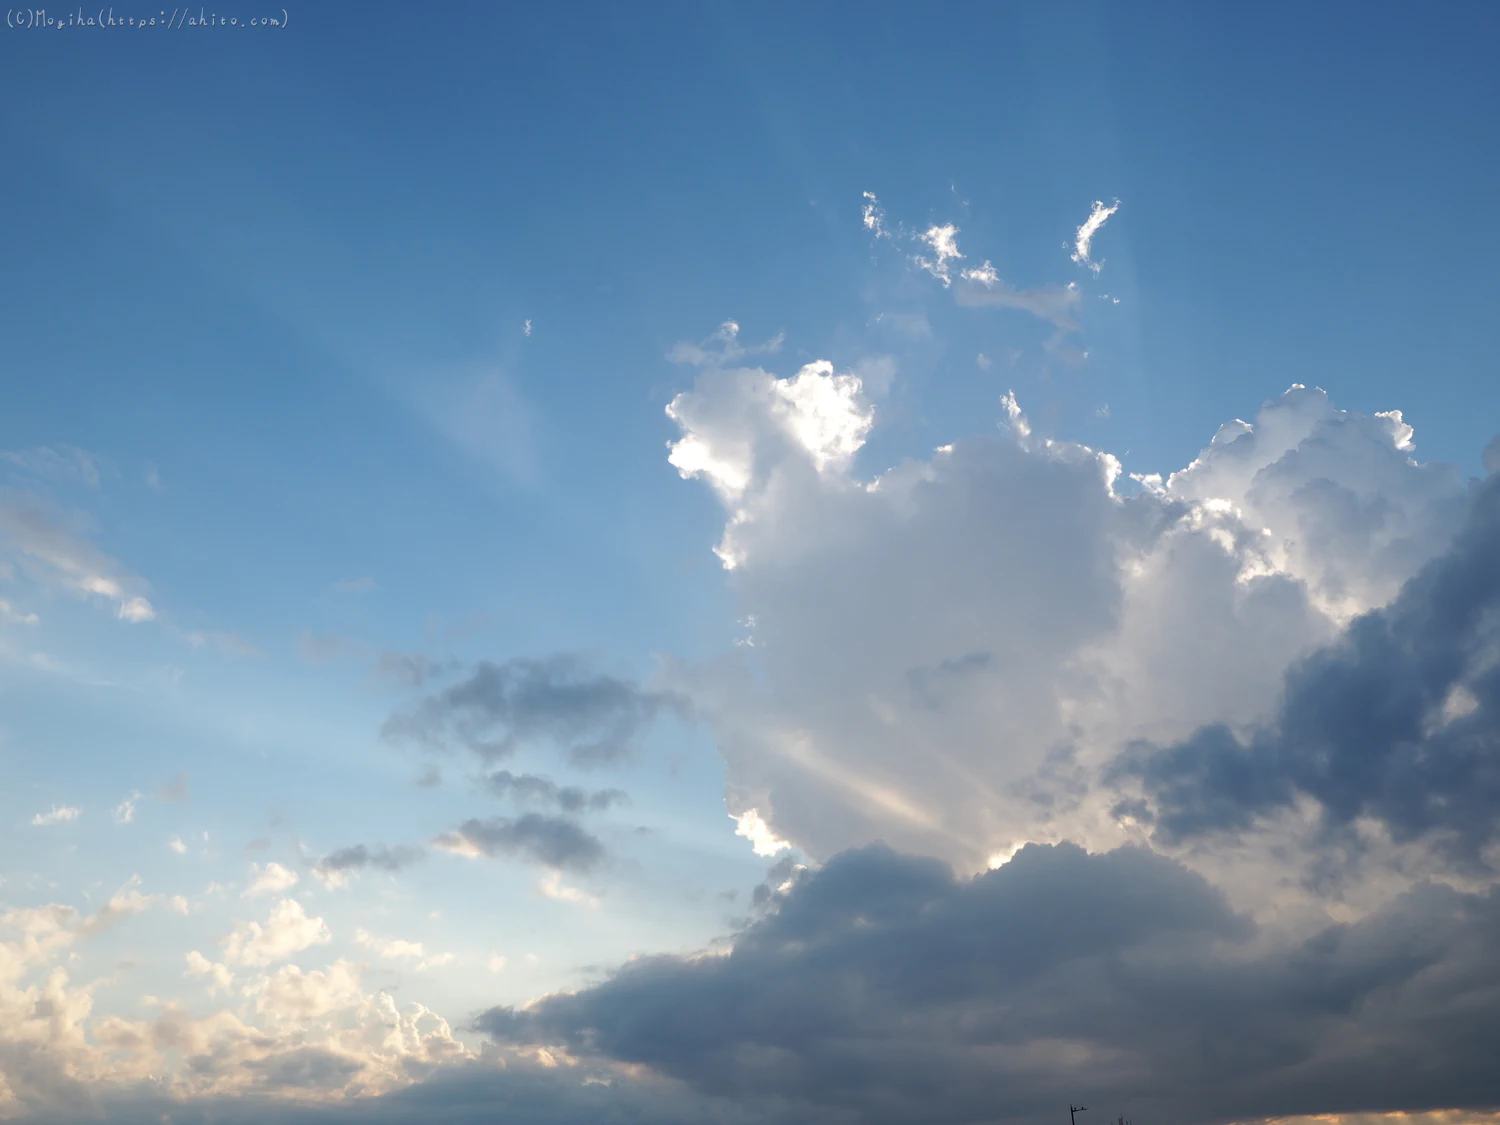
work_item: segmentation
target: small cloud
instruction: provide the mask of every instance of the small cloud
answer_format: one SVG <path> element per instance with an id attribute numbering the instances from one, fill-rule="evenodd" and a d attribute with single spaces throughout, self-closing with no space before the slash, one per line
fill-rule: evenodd
<path id="1" fill-rule="evenodd" d="M 600 864 L 606 856 L 601 842 L 568 818 L 529 812 L 516 818 L 469 819 L 454 832 L 444 833 L 432 841 L 435 848 L 468 858 L 510 856 L 528 859 L 554 871 L 569 870 L 586 873 Z"/>
<path id="2" fill-rule="evenodd" d="M 148 463 L 145 467 L 144 479 L 148 487 L 155 491 L 161 491 L 162 484 L 158 469 L 154 464 Z"/>
<path id="3" fill-rule="evenodd" d="M 185 855 L 188 849 L 186 844 L 182 841 L 180 837 L 174 837 L 168 842 L 167 846 L 174 852 L 179 855 Z"/>
<path id="4" fill-rule="evenodd" d="M 351 872 L 374 868 L 393 873 L 425 859 L 427 854 L 422 849 L 403 846 L 392 848 L 381 847 L 371 848 L 362 843 L 337 849 L 311 865 L 314 873 L 326 889 L 335 889 L 346 885 Z"/>
<path id="5" fill-rule="evenodd" d="M 76 820 L 80 817 L 81 811 L 78 807 L 70 806 L 54 806 L 50 812 L 36 814 L 31 820 L 31 825 L 43 827 Z"/>
<path id="6" fill-rule="evenodd" d="M 529 318 L 524 321 L 523 328 L 523 335 L 527 338 L 531 338 L 533 321 Z"/>
<path id="7" fill-rule="evenodd" d="M 1084 223 L 1077 228 L 1074 251 L 1071 256 L 1071 260 L 1090 269 L 1097 275 L 1102 267 L 1102 262 L 1096 262 L 1091 257 L 1091 247 L 1093 239 L 1109 218 L 1118 210 L 1120 203 L 1118 199 L 1107 208 L 1101 201 L 1095 201 L 1091 211 Z"/>
<path id="8" fill-rule="evenodd" d="M 332 588 L 334 592 L 342 594 L 362 594 L 370 592 L 376 589 L 376 581 L 369 575 L 346 579 L 339 579 L 333 583 Z"/>
<path id="9" fill-rule="evenodd" d="M 982 370 L 990 370 L 994 363 L 985 353 L 981 352 L 976 356 L 976 364 Z"/>
<path id="10" fill-rule="evenodd" d="M 279 894 L 288 890 L 299 881 L 298 874 L 272 860 L 265 865 L 253 864 L 254 877 L 241 897 L 247 898 L 267 894 Z"/>
<path id="11" fill-rule="evenodd" d="M 790 843 L 776 836 L 755 807 L 738 816 L 731 814 L 731 818 L 737 823 L 735 834 L 749 840 L 756 855 L 769 857 L 791 848 Z"/>
<path id="12" fill-rule="evenodd" d="M 552 870 L 539 882 L 539 889 L 543 895 L 556 901 L 568 902 L 595 908 L 601 903 L 598 898 L 578 888 L 567 885 L 562 882 L 560 873 Z"/>
<path id="13" fill-rule="evenodd" d="M 7 462 L 29 475 L 40 478 L 81 483 L 90 488 L 98 488 L 100 484 L 99 463 L 95 457 L 82 449 L 71 446 L 48 447 L 43 446 L 21 451 L 0 451 L 0 461 Z"/>
<path id="14" fill-rule="evenodd" d="M 499 974 L 503 972 L 507 965 L 507 959 L 503 954 L 496 953 L 489 957 L 488 966 L 490 973 Z"/>
<path id="15" fill-rule="evenodd" d="M 964 283 L 955 290 L 955 300 L 963 307 L 997 307 L 1018 309 L 1050 322 L 1062 331 L 1076 331 L 1078 327 L 1074 314 L 1078 307 L 1081 293 L 1075 284 L 1043 286 L 1031 289 L 1018 289 L 1001 280 L 993 266 L 987 260 L 982 266 L 963 271 L 960 276 Z"/>
<path id="16" fill-rule="evenodd" d="M 33 625 L 37 624 L 40 618 L 34 613 L 23 613 L 15 608 L 9 601 L 0 598 L 0 622 L 16 624 Z"/>
<path id="17" fill-rule="evenodd" d="M 123 572 L 117 563 L 48 512 L 32 504 L 0 503 L 0 544 L 16 557 L 22 567 L 43 581 L 55 582 L 80 595 L 101 597 L 115 602 L 118 616 L 132 622 L 151 619 L 156 613 L 145 598 L 130 592 L 131 588 L 144 589 L 147 585 L 140 579 Z M 0 573 L 10 573 L 10 567 L 0 558 Z"/>
<path id="18" fill-rule="evenodd" d="M 379 939 L 363 929 L 356 929 L 355 934 L 355 943 L 371 950 L 383 960 L 390 961 L 415 960 L 415 971 L 422 971 L 447 965 L 456 960 L 456 955 L 450 952 L 428 955 L 421 942 L 397 939 L 387 940 Z"/>
<path id="19" fill-rule="evenodd" d="M 956 242 L 957 227 L 952 224 L 932 225 L 924 234 L 917 237 L 932 250 L 933 258 L 916 255 L 911 259 L 916 265 L 940 281 L 945 288 L 952 284 L 950 262 L 962 260 L 964 256 L 958 249 Z"/>
<path id="20" fill-rule="evenodd" d="M 666 358 L 674 363 L 711 368 L 721 368 L 751 356 L 778 353 L 786 340 L 784 333 L 780 332 L 759 344 L 742 344 L 739 339 L 740 325 L 734 320 L 725 320 L 711 336 L 697 344 L 680 342 L 669 351 Z"/>
<path id="21" fill-rule="evenodd" d="M 862 194 L 865 201 L 862 208 L 862 219 L 865 229 L 871 231 L 876 238 L 891 237 L 890 233 L 884 226 L 885 212 L 881 207 L 875 193 L 867 191 Z"/>
<path id="22" fill-rule="evenodd" d="M 121 604 L 117 612 L 118 617 L 122 620 L 134 624 L 150 621 L 155 619 L 157 615 L 155 609 L 145 597 L 136 596 L 128 599 Z"/>
<path id="23" fill-rule="evenodd" d="M 134 791 L 120 802 L 111 813 L 116 824 L 128 824 L 133 822 L 138 801 L 143 795 L 138 791 Z"/>

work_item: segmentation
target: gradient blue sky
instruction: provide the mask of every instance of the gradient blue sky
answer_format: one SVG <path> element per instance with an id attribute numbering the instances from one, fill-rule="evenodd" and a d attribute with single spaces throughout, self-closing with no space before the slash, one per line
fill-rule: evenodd
<path id="1" fill-rule="evenodd" d="M 182 961 L 270 908 L 273 896 L 243 898 L 259 864 L 280 863 L 334 938 L 308 964 L 364 955 L 376 984 L 463 1023 L 477 1011 L 580 985 L 637 953 L 688 953 L 733 930 L 771 862 L 734 831 L 715 725 L 663 714 L 642 728 L 631 762 L 579 771 L 540 744 L 499 765 L 630 796 L 587 822 L 609 853 L 605 867 L 555 883 L 533 863 L 446 856 L 328 891 L 308 865 L 344 845 L 420 845 L 502 806 L 474 789 L 470 760 L 444 756 L 442 785 L 417 785 L 429 759 L 382 736 L 382 723 L 474 666 L 573 653 L 598 673 L 656 686 L 664 668 L 713 664 L 745 638 L 744 608 L 713 552 L 726 519 L 711 490 L 673 470 L 666 446 L 683 435 L 664 409 L 698 374 L 668 354 L 737 321 L 741 343 L 784 342 L 746 361 L 784 378 L 818 358 L 843 371 L 893 370 L 858 465 L 870 476 L 952 441 L 995 434 L 1012 390 L 1036 434 L 1111 451 L 1132 474 L 1169 473 L 1190 464 L 1221 426 L 1300 382 L 1358 416 L 1400 409 L 1428 459 L 1473 478 L 1500 420 L 1495 293 L 1499 11 L 1487 5 L 950 4 L 370 5 L 296 5 L 285 29 L 3 31 L 0 52 L 0 499 L 48 519 L 73 552 L 124 583 L 120 597 L 80 594 L 65 568 L 17 548 L 0 560 L 0 898 L 10 910 L 67 902 L 87 914 L 129 883 L 187 906 L 144 910 L 84 949 L 97 1010 L 143 1019 L 164 995 L 208 1011 Z M 1077 284 L 1080 326 L 1058 344 L 1052 325 L 1019 311 L 968 308 L 910 260 L 920 242 L 876 238 L 861 220 L 866 191 L 907 232 L 953 223 L 969 268 L 985 260 L 1020 289 Z M 379 677 L 381 654 L 416 654 L 452 669 L 418 688 Z M 356 930 L 454 956 L 448 964 L 380 963 Z M 1093 201 L 1122 202 L 1093 241 L 1097 275 L 1068 258 Z M 147 597 L 155 617 L 132 625 L 117 606 Z M 33 824 L 52 808 L 77 808 L 77 819 Z M 220 14 L 271 14 L 239 0 Z M 111 813 L 137 793 L 129 824 Z"/>

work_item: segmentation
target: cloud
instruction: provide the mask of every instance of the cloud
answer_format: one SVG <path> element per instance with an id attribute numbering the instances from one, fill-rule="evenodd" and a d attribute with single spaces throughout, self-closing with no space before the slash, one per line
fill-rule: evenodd
<path id="1" fill-rule="evenodd" d="M 454 832 L 444 834 L 433 840 L 433 847 L 469 857 L 521 857 L 556 870 L 567 870 L 586 873 L 598 866 L 605 856 L 604 845 L 575 822 L 564 817 L 528 813 L 516 818 L 469 819 Z"/>
<path id="2" fill-rule="evenodd" d="M 547 804 L 569 813 L 606 810 L 616 805 L 628 802 L 628 796 L 621 790 L 615 788 L 590 791 L 577 786 L 560 786 L 548 778 L 530 774 L 516 775 L 504 769 L 491 773 L 482 781 L 488 791 L 499 797 L 511 797 L 519 801 Z"/>
<path id="3" fill-rule="evenodd" d="M 329 888 L 344 885 L 350 872 L 373 868 L 393 873 L 425 859 L 427 854 L 423 849 L 407 846 L 370 848 L 362 843 L 334 850 L 313 864 L 314 873 Z"/>
<path id="4" fill-rule="evenodd" d="M 951 285 L 951 263 L 963 259 L 964 255 L 958 249 L 956 239 L 958 228 L 951 224 L 930 226 L 918 239 L 929 247 L 932 254 L 931 258 L 920 255 L 913 256 L 912 261 L 921 269 L 933 276 L 946 288 Z"/>
<path id="5" fill-rule="evenodd" d="M 252 864 L 252 880 L 241 896 L 247 898 L 271 894 L 281 894 L 297 884 L 299 878 L 296 873 L 276 862 L 272 861 L 264 865 Z"/>
<path id="6" fill-rule="evenodd" d="M 1455 536 L 1468 488 L 1456 469 L 1415 460 L 1410 429 L 1394 412 L 1367 416 L 1336 410 L 1323 392 L 1298 386 L 1263 406 L 1254 422 L 1229 425 L 1180 474 L 1133 479 L 1108 452 L 1037 437 L 1013 397 L 1002 401 L 997 434 L 960 441 L 870 475 L 847 453 L 818 466 L 781 421 L 775 376 L 764 372 L 706 372 L 674 403 L 673 416 L 725 512 L 717 553 L 730 564 L 735 618 L 753 621 L 753 642 L 714 662 L 674 669 L 672 681 L 713 733 L 726 764 L 728 810 L 739 817 L 754 808 L 768 832 L 817 860 L 878 839 L 976 871 L 1028 840 L 1076 840 L 1101 849 L 1139 838 L 1145 829 L 1118 816 L 1119 793 L 1098 778 L 1124 745 L 1139 738 L 1166 745 L 1209 723 L 1253 724 L 1272 714 L 1287 666 L 1331 641 L 1354 614 L 1381 605 Z M 879 420 L 855 381 L 840 390 L 850 434 L 870 432 Z M 1234 879 L 1237 895 L 1268 903 L 1287 892 L 1262 875 Z"/>
<path id="7" fill-rule="evenodd" d="M 750 356 L 776 354 L 784 344 L 784 333 L 779 332 L 760 344 L 748 345 L 740 342 L 740 326 L 735 320 L 726 320 L 710 337 L 696 344 L 679 341 L 668 353 L 667 358 L 674 363 L 711 368 L 726 367 Z"/>
<path id="8" fill-rule="evenodd" d="M 240 923 L 224 942 L 224 960 L 228 965 L 263 966 L 287 959 L 312 946 L 331 942 L 331 933 L 322 918 L 309 917 L 300 902 L 286 897 L 274 905 L 265 925 L 252 921 Z"/>
<path id="9" fill-rule="evenodd" d="M 885 212 L 880 206 L 875 193 L 867 191 L 863 193 L 862 220 L 865 229 L 869 231 L 877 238 L 890 238 L 891 234 L 885 227 Z"/>
<path id="10" fill-rule="evenodd" d="M 117 563 L 58 521 L 33 499 L 9 498 L 0 492 L 0 547 L 7 547 L 23 568 L 44 585 L 58 584 L 80 596 L 105 598 L 116 603 L 117 617 L 133 624 L 155 619 L 155 610 L 142 593 L 133 592 L 146 588 L 144 581 L 122 570 Z"/>
<path id="11" fill-rule="evenodd" d="M 730 816 L 736 823 L 735 834 L 749 840 L 756 855 L 766 857 L 773 856 L 792 847 L 788 842 L 777 837 L 761 817 L 757 809 L 751 808 L 742 814 Z"/>
<path id="12" fill-rule="evenodd" d="M 1090 213 L 1084 223 L 1077 228 L 1074 249 L 1071 260 L 1090 269 L 1097 275 L 1103 264 L 1090 258 L 1093 239 L 1111 216 L 1119 209 L 1120 203 L 1117 199 L 1113 204 L 1107 207 L 1100 201 L 1094 202 Z"/>
<path id="13" fill-rule="evenodd" d="M 1356 925 L 1326 927 L 1309 940 L 1287 942 L 1260 933 L 1205 880 L 1170 860 L 1133 847 L 1092 855 L 1076 847 L 1031 845 L 1001 869 L 959 880 L 942 864 L 875 846 L 842 854 L 792 888 L 776 910 L 741 933 L 727 956 L 638 958 L 593 987 L 483 1014 L 478 1024 L 501 1041 L 553 1044 L 574 1056 L 643 1066 L 686 1083 L 702 1096 L 732 1099 L 770 1120 L 857 1120 L 878 1125 L 916 1120 L 1020 1122 L 1040 1118 L 1080 1090 L 1106 1090 L 1115 1103 L 1163 1125 L 1397 1108 L 1495 1104 L 1500 1088 L 1480 1029 L 1500 1016 L 1500 970 L 1490 952 L 1500 933 L 1500 898 L 1432 886 L 1416 889 Z"/>
<path id="14" fill-rule="evenodd" d="M 149 601 L 139 596 L 134 596 L 123 602 L 118 608 L 117 615 L 121 620 L 134 624 L 150 621 L 156 619 L 156 612 Z"/>
<path id="15" fill-rule="evenodd" d="M 334 582 L 332 588 L 337 593 L 355 595 L 369 593 L 377 588 L 377 583 L 373 577 L 367 575 L 354 578 L 340 579 Z"/>
<path id="16" fill-rule="evenodd" d="M 410 688 L 419 687 L 431 679 L 447 675 L 461 667 L 457 661 L 433 661 L 420 654 L 385 652 L 380 654 L 372 674 L 377 681 L 396 687 Z"/>
<path id="17" fill-rule="evenodd" d="M 116 806 L 112 813 L 112 817 L 117 824 L 128 824 L 133 822 L 137 808 L 137 803 L 143 795 L 138 791 L 133 791 Z"/>
<path id="18" fill-rule="evenodd" d="M 1052 323 L 1060 332 L 1071 333 L 1080 329 L 1077 317 L 1082 294 L 1074 284 L 1051 285 L 1022 289 L 1006 282 L 987 258 L 981 265 L 958 271 L 958 286 L 954 286 L 954 265 L 966 258 L 957 245 L 958 228 L 951 223 L 930 225 L 923 230 L 914 232 L 900 226 L 893 231 L 884 226 L 884 212 L 879 210 L 872 193 L 865 193 L 867 201 L 864 211 L 864 224 L 876 237 L 920 245 L 924 249 L 908 256 L 911 263 L 940 282 L 945 289 L 953 288 L 956 302 L 962 307 L 994 307 L 1020 310 Z M 1087 237 L 1092 239 L 1097 224 Z"/>
<path id="19" fill-rule="evenodd" d="M 85 450 L 71 446 L 48 447 L 42 446 L 20 451 L 0 451 L 0 461 L 6 462 L 28 475 L 43 479 L 81 484 L 96 490 L 100 485 L 100 469 L 98 460 Z"/>
<path id="20" fill-rule="evenodd" d="M 1069 332 L 1078 330 L 1077 314 L 1082 294 L 1074 284 L 1050 285 L 1029 289 L 1018 289 L 1002 280 L 987 260 L 983 266 L 962 272 L 960 285 L 955 291 L 956 302 L 962 307 L 995 307 L 1021 310 L 1051 323 L 1060 330 Z"/>
<path id="21" fill-rule="evenodd" d="M 188 849 L 186 844 L 178 837 L 174 837 L 169 841 L 167 846 L 174 852 L 179 855 L 186 854 Z"/>
<path id="22" fill-rule="evenodd" d="M 528 317 L 523 324 L 523 334 L 526 338 L 530 338 L 532 336 L 533 328 L 533 321 Z"/>
<path id="23" fill-rule="evenodd" d="M 741 502 L 751 492 L 774 489 L 777 483 L 769 474 L 787 477 L 787 487 L 794 487 L 796 476 L 807 472 L 837 480 L 848 469 L 874 423 L 874 409 L 866 397 L 862 378 L 854 373 L 838 374 L 830 362 L 819 361 L 802 366 L 794 377 L 782 379 L 759 369 L 704 372 L 691 389 L 674 397 L 666 411 L 683 433 L 669 448 L 669 461 L 685 479 L 701 478 L 709 482 L 724 503 L 737 513 L 747 512 Z M 726 568 L 735 566 L 736 556 L 727 535 L 717 551 Z"/>
<path id="24" fill-rule="evenodd" d="M 1328 827 L 1352 832 L 1357 824 L 1374 820 L 1400 842 L 1426 838 L 1460 862 L 1482 865 L 1486 850 L 1500 846 L 1500 663 L 1500 477 L 1492 476 L 1473 494 L 1467 521 L 1450 548 L 1411 578 L 1391 604 L 1354 619 L 1336 641 L 1290 667 L 1275 716 L 1242 736 L 1225 724 L 1208 725 L 1170 747 L 1138 743 L 1116 764 L 1116 777 L 1138 777 L 1151 806 L 1131 808 L 1168 841 L 1247 828 L 1255 821 L 1311 798 Z"/>
<path id="25" fill-rule="evenodd" d="M 25 613 L 16 609 L 12 603 L 0 598 L 0 622 L 12 624 L 34 625 L 38 623 L 39 619 L 35 613 Z"/>
<path id="26" fill-rule="evenodd" d="M 34 826 L 44 827 L 66 822 L 77 820 L 81 814 L 81 810 L 74 806 L 54 806 L 49 812 L 35 814 L 29 823 Z"/>
<path id="27" fill-rule="evenodd" d="M 499 664 L 482 660 L 468 678 L 422 700 L 414 709 L 393 716 L 383 725 L 384 738 L 438 750 L 458 743 L 488 761 L 509 756 L 523 745 L 546 744 L 561 750 L 576 766 L 608 765 L 628 756 L 637 737 L 663 713 L 685 714 L 685 702 L 678 694 L 644 689 L 631 681 L 591 671 L 576 656 L 560 655 L 544 659 L 518 659 Z"/>
<path id="28" fill-rule="evenodd" d="M 378 938 L 363 929 L 357 929 L 355 933 L 355 943 L 372 951 L 384 961 L 415 961 L 415 970 L 419 972 L 432 968 L 442 967 L 453 962 L 457 958 L 451 953 L 434 954 L 429 956 L 425 950 L 423 943 L 398 939 L 386 940 Z"/>

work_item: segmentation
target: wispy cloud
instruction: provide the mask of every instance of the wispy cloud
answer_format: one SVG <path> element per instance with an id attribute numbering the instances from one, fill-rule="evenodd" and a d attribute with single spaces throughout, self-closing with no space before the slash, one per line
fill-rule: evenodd
<path id="1" fill-rule="evenodd" d="M 8 600 L 0 599 L 0 622 L 5 622 L 15 624 L 34 625 L 38 623 L 39 619 L 35 613 L 25 613 L 18 610 Z"/>
<path id="2" fill-rule="evenodd" d="M 1091 258 L 1092 241 L 1104 224 L 1120 208 L 1120 201 L 1116 200 L 1108 208 L 1100 201 L 1094 202 L 1090 213 L 1082 225 L 1077 228 L 1074 251 L 1071 256 L 1071 260 L 1090 269 L 1097 275 L 1102 267 L 1102 262 L 1097 262 Z"/>
<path id="3" fill-rule="evenodd" d="M 64 445 L 56 447 L 43 446 L 17 451 L 0 451 L 0 460 L 35 478 L 80 483 L 90 488 L 98 488 L 100 484 L 100 469 L 98 460 L 91 454 L 77 447 Z"/>
<path id="4" fill-rule="evenodd" d="M 34 826 L 43 827 L 76 820 L 81 816 L 81 810 L 76 806 L 54 806 L 49 812 L 35 814 L 30 823 Z"/>
<path id="5" fill-rule="evenodd" d="M 134 791 L 121 801 L 112 812 L 112 817 L 116 824 L 128 824 L 133 822 L 137 809 L 137 803 L 143 795 L 138 791 Z"/>
<path id="6" fill-rule="evenodd" d="M 753 356 L 778 353 L 785 342 L 784 333 L 780 332 L 758 344 L 745 344 L 740 341 L 740 325 L 732 319 L 724 321 L 713 334 L 699 343 L 679 342 L 668 352 L 667 359 L 675 363 L 703 367 L 723 367 Z"/>
<path id="7" fill-rule="evenodd" d="M 1047 321 L 1063 331 L 1076 331 L 1079 326 L 1076 317 L 1082 294 L 1075 284 L 1041 286 L 1029 289 L 1019 289 L 1003 281 L 987 260 L 983 266 L 963 271 L 961 284 L 955 290 L 955 300 L 962 307 L 994 307 L 1020 310 Z"/>
<path id="8" fill-rule="evenodd" d="M 123 570 L 117 563 L 60 522 L 35 501 L 15 500 L 8 502 L 0 497 L 0 547 L 8 547 L 16 561 L 35 578 L 47 584 L 59 584 L 79 595 L 103 597 L 116 603 L 117 617 L 132 624 L 152 620 L 156 615 L 155 607 L 138 591 L 147 587 L 145 582 Z"/>
<path id="9" fill-rule="evenodd" d="M 1078 331 L 1076 314 L 1082 294 L 1075 285 L 1047 285 L 1028 289 L 1015 286 L 1005 281 L 990 260 L 986 259 L 980 265 L 958 270 L 956 265 L 966 259 L 957 242 L 959 228 L 951 223 L 932 224 L 920 231 L 912 231 L 900 225 L 890 228 L 885 225 L 884 213 L 876 208 L 874 193 L 865 193 L 867 199 L 865 226 L 879 238 L 920 245 L 921 249 L 908 255 L 908 260 L 920 270 L 935 278 L 945 289 L 952 288 L 957 304 L 966 307 L 995 307 L 1016 309 L 1050 322 L 1062 332 Z M 1087 236 L 1090 240 L 1103 219 L 1099 219 Z M 1086 240 L 1080 243 L 1086 251 L 1088 244 Z"/>
<path id="10" fill-rule="evenodd" d="M 951 285 L 951 263 L 962 260 L 964 256 L 958 249 L 956 238 L 959 229 L 952 224 L 932 225 L 917 238 L 931 249 L 931 259 L 921 254 L 913 256 L 912 261 L 920 268 L 939 280 L 945 288 Z"/>

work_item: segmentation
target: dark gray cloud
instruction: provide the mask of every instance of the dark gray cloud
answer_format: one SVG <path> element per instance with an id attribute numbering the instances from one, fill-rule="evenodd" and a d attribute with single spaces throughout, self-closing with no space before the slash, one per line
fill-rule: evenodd
<path id="1" fill-rule="evenodd" d="M 576 656 L 560 655 L 541 660 L 519 659 L 500 664 L 481 661 L 469 677 L 421 701 L 414 709 L 392 716 L 383 727 L 385 738 L 440 750 L 459 743 L 488 761 L 505 757 L 523 745 L 542 743 L 558 747 L 576 766 L 606 765 L 627 756 L 637 736 L 663 713 L 687 714 L 686 698 L 674 693 L 647 690 L 628 680 L 590 671 Z"/>
<path id="2" fill-rule="evenodd" d="M 1242 738 L 1223 725 L 1206 726 L 1175 746 L 1132 745 L 1111 768 L 1113 782 L 1139 782 L 1145 799 L 1125 803 L 1121 809 L 1153 823 L 1159 838 L 1172 842 L 1216 832 L 1241 830 L 1306 795 L 1320 804 L 1327 827 L 1336 832 L 1367 816 L 1384 823 L 1398 842 L 1428 837 L 1453 860 L 1472 868 L 1500 829 L 1500 509 L 1500 477 L 1492 477 L 1475 490 L 1467 523 L 1449 550 L 1413 577 L 1390 606 L 1355 619 L 1340 640 L 1293 666 L 1285 676 L 1283 699 L 1274 720 Z"/>
<path id="3" fill-rule="evenodd" d="M 579 1056 L 638 1063 L 684 1082 L 705 1096 L 762 1107 L 763 1120 L 839 1119 L 880 1125 L 1051 1120 L 1073 1098 L 1167 1125 L 1304 1114 L 1500 1105 L 1500 1072 L 1491 1059 L 1493 1028 L 1500 1025 L 1500 898 L 1425 884 L 1355 925 L 1329 927 L 1308 940 L 1278 944 L 1231 910 L 1217 889 L 1173 861 L 1137 848 L 1092 856 L 1071 845 L 1029 845 L 1006 866 L 971 880 L 958 880 L 941 864 L 876 846 L 842 854 L 792 887 L 776 912 L 749 926 L 725 957 L 658 957 L 633 962 L 596 987 L 548 998 L 524 1010 L 492 1009 L 477 1024 L 500 1041 L 560 1043 Z"/>
<path id="4" fill-rule="evenodd" d="M 337 849 L 322 858 L 314 866 L 325 872 L 340 872 L 373 868 L 394 872 L 426 858 L 424 849 L 405 846 L 387 848 L 383 846 L 371 848 L 361 843 Z"/>
<path id="5" fill-rule="evenodd" d="M 560 786 L 549 778 L 530 774 L 516 775 L 507 770 L 498 770 L 483 779 L 484 788 L 496 796 L 551 805 L 567 812 L 602 811 L 619 804 L 628 803 L 628 796 L 624 791 L 614 788 L 590 791 L 578 786 Z"/>
<path id="6" fill-rule="evenodd" d="M 451 849 L 469 845 L 488 856 L 520 856 L 556 870 L 590 871 L 604 859 L 605 849 L 599 840 L 568 818 L 537 813 L 528 813 L 516 818 L 469 819 L 454 832 L 440 837 L 435 843 Z"/>

